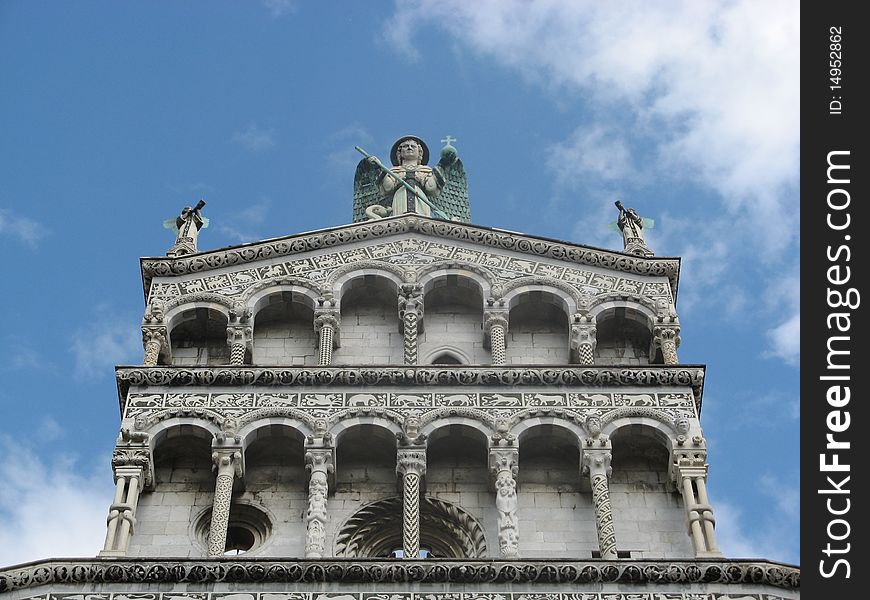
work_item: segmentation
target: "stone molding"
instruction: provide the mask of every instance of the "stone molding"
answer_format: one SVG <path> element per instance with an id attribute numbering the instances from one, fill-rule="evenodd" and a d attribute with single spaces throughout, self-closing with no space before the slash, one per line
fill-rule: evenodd
<path id="1" fill-rule="evenodd" d="M 0 593 L 52 585 L 61 585 L 149 583 L 155 586 L 170 583 L 202 584 L 227 583 L 237 584 L 270 582 L 275 583 L 383 583 L 406 582 L 480 584 L 498 583 L 548 586 L 554 584 L 580 585 L 613 583 L 642 585 L 675 586 L 682 584 L 758 585 L 797 591 L 800 586 L 800 570 L 793 566 L 766 560 L 583 560 L 516 560 L 488 559 L 439 560 L 323 559 L 301 561 L 227 557 L 217 557 L 209 560 L 173 558 L 52 559 L 19 565 L 0 570 Z"/>
<path id="2" fill-rule="evenodd" d="M 371 240 L 407 233 L 421 233 L 444 239 L 464 241 L 493 248 L 641 275 L 668 277 L 673 297 L 677 293 L 680 258 L 647 258 L 616 251 L 611 251 L 537 237 L 506 232 L 484 227 L 405 215 L 371 222 L 359 223 L 257 243 L 174 258 L 141 258 L 140 264 L 146 301 L 153 277 L 165 277 L 210 271 L 215 269 L 338 246 L 353 242 Z"/>
<path id="3" fill-rule="evenodd" d="M 519 366 L 503 367 L 479 366 L 443 367 L 406 365 L 402 366 L 318 367 L 257 367 L 225 365 L 209 367 L 156 366 L 116 366 L 116 381 L 122 406 L 130 386 L 161 386 L 176 387 L 199 386 L 256 386 L 283 387 L 306 386 L 345 386 L 356 387 L 413 385 L 474 386 L 584 386 L 607 387 L 638 386 L 692 386 L 699 408 L 705 370 L 704 365 L 592 366 L 575 367 Z"/>

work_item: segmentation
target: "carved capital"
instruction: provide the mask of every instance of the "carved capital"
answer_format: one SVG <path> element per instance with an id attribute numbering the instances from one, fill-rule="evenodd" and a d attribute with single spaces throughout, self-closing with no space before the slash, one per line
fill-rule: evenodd
<path id="1" fill-rule="evenodd" d="M 677 483 L 684 478 L 695 478 L 699 477 L 706 478 L 708 470 L 707 457 L 706 449 L 697 449 L 675 450 L 673 456 L 673 461 L 671 467 L 671 480 Z"/>
<path id="2" fill-rule="evenodd" d="M 579 349 L 582 344 L 589 344 L 594 349 L 597 344 L 597 328 L 594 316 L 585 316 L 579 313 L 572 315 L 570 337 L 570 348 L 575 351 Z"/>
<path id="3" fill-rule="evenodd" d="M 334 349 L 340 347 L 340 310 L 333 308 L 316 308 L 314 312 L 314 329 L 319 335 L 324 327 L 330 327 L 332 330 L 332 340 Z"/>
<path id="4" fill-rule="evenodd" d="M 412 474 L 422 478 L 426 472 L 426 450 L 424 446 L 418 446 L 420 447 L 402 448 L 397 449 L 397 461 L 396 474 L 403 477 Z"/>
<path id="5" fill-rule="evenodd" d="M 605 449 L 584 449 L 582 461 L 583 463 L 583 472 L 591 478 L 597 475 L 603 475 L 609 478 L 612 473 L 611 463 L 612 459 L 612 454 L 609 447 Z"/>
<path id="6" fill-rule="evenodd" d="M 234 344 L 243 344 L 250 347 L 253 338 L 252 331 L 252 327 L 245 325 L 234 325 L 236 324 L 227 326 L 227 341 L 230 346 Z"/>
<path id="7" fill-rule="evenodd" d="M 142 326 L 142 335 L 143 345 L 145 353 L 143 363 L 148 366 L 157 366 L 160 356 L 168 357 L 170 348 L 169 349 L 168 335 L 166 327 L 162 325 L 156 325 L 146 324 Z"/>
<path id="8" fill-rule="evenodd" d="M 334 449 L 330 448 L 311 448 L 305 451 L 305 461 L 306 469 L 312 473 L 316 471 L 321 472 L 328 475 L 334 472 Z"/>
<path id="9" fill-rule="evenodd" d="M 507 310 L 501 309 L 486 309 L 484 312 L 484 323 L 483 321 L 484 332 L 488 335 L 494 326 L 501 326 L 505 333 L 509 331 L 509 314 Z"/>
<path id="10" fill-rule="evenodd" d="M 423 294 L 422 285 L 415 283 L 410 284 L 402 284 L 398 299 L 398 307 L 400 322 L 404 320 L 405 316 L 410 313 L 415 314 L 420 322 L 422 322 L 423 312 Z"/>
<path id="11" fill-rule="evenodd" d="M 653 339 L 659 346 L 668 341 L 672 341 L 678 348 L 681 342 L 680 335 L 680 327 L 678 323 L 674 324 L 660 325 L 654 326 L 653 335 Z"/>
<path id="12" fill-rule="evenodd" d="M 518 449 L 515 447 L 492 447 L 489 452 L 489 468 L 492 475 L 497 478 L 500 472 L 509 472 L 511 476 L 515 478 L 518 472 Z"/>
<path id="13" fill-rule="evenodd" d="M 113 452 L 112 461 L 112 467 L 116 477 L 133 475 L 141 478 L 143 487 L 152 487 L 154 483 L 153 462 L 150 448 L 148 442 L 147 433 L 144 441 L 127 441 L 119 440 Z"/>

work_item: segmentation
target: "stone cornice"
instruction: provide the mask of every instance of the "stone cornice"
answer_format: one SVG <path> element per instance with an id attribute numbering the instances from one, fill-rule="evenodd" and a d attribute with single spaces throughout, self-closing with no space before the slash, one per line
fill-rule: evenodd
<path id="1" fill-rule="evenodd" d="M 643 275 L 664 276 L 668 278 L 675 300 L 677 296 L 680 258 L 654 257 L 647 258 L 617 251 L 603 249 L 486 227 L 432 219 L 415 215 L 404 215 L 395 217 L 329 228 L 238 246 L 224 248 L 175 258 L 165 257 L 146 257 L 139 259 L 145 296 L 147 300 L 152 279 L 159 276 L 173 276 L 205 272 L 215 269 L 338 246 L 353 242 L 378 239 L 410 232 L 417 232 L 442 238 L 461 241 L 579 264 Z"/>
<path id="2" fill-rule="evenodd" d="M 552 386 L 633 387 L 688 386 L 693 390 L 697 408 L 700 413 L 705 371 L 705 365 L 592 366 L 516 366 L 504 367 L 482 366 L 445 367 L 423 366 L 296 367 L 272 366 L 226 366 L 205 367 L 163 366 L 116 366 L 116 379 L 122 415 L 127 393 L 131 386 L 202 387 L 228 387 L 243 386 L 266 387 L 300 387 L 441 386 Z"/>
<path id="3" fill-rule="evenodd" d="M 286 583 L 412 583 L 503 584 L 581 585 L 609 583 L 672 586 L 683 584 L 751 584 L 793 590 L 800 588 L 800 570 L 792 566 L 765 560 L 576 560 L 428 559 L 424 560 L 330 559 L 305 560 L 226 557 L 206 560 L 174 558 L 51 559 L 14 566 L 0 570 L 0 593 L 42 586 L 80 584 L 169 584 L 182 583 L 202 585 L 227 582 L 235 584 Z"/>

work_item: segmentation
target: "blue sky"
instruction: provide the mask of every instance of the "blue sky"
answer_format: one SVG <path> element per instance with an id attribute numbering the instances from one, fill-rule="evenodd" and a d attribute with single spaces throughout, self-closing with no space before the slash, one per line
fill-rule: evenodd
<path id="1" fill-rule="evenodd" d="M 94 555 L 101 547 L 112 485 L 109 459 L 119 420 L 113 365 L 142 362 L 139 325 L 144 307 L 137 257 L 162 255 L 175 239 L 161 224 L 202 197 L 212 225 L 200 235 L 200 248 L 208 249 L 350 222 L 356 144 L 384 158 L 397 136 L 416 133 L 436 151 L 446 133 L 453 135 L 469 176 L 473 223 L 603 247 L 621 249 L 621 237 L 607 227 L 616 217 L 616 198 L 656 221 L 647 241 L 658 255 L 684 257 L 678 308 L 682 322 L 681 362 L 708 364 L 702 424 L 710 447 L 710 490 L 722 546 L 728 557 L 763 557 L 797 564 L 799 551 L 799 61 L 798 4 L 786 1 L 674 2 L 493 1 L 429 0 L 414 3 L 310 2 L 288 0 L 189 2 L 7 1 L 0 3 L 0 245 L 3 276 L 0 387 L 0 566 L 50 556 Z"/>

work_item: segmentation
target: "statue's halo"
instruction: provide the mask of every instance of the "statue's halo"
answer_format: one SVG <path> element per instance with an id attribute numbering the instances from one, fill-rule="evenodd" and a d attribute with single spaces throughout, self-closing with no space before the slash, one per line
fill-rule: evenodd
<path id="1" fill-rule="evenodd" d="M 396 155 L 399 144 L 408 139 L 412 139 L 421 145 L 422 149 L 422 154 L 421 165 L 428 165 L 429 155 L 429 150 L 427 144 L 419 137 L 412 135 L 405 135 L 396 140 L 393 145 L 390 152 L 390 159 L 393 166 L 398 166 L 399 164 Z"/>

